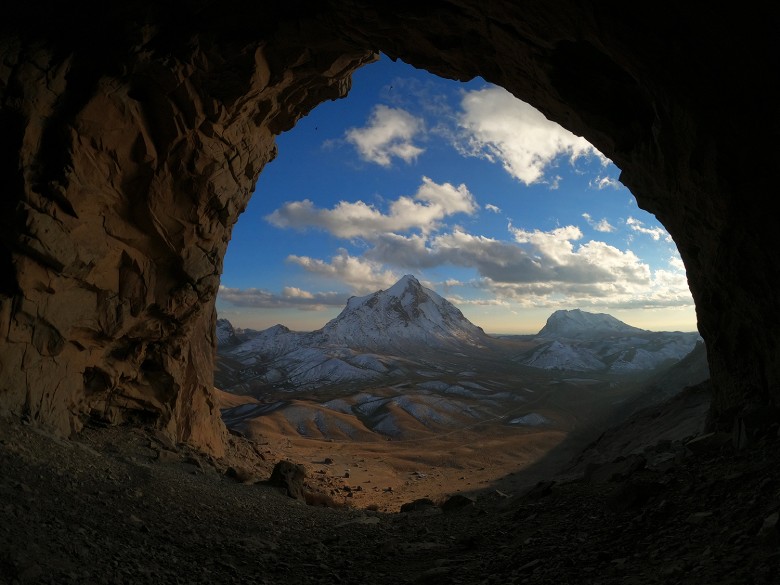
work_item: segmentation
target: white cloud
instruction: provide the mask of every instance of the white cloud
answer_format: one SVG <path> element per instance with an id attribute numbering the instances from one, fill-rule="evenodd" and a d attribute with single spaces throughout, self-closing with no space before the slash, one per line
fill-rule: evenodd
<path id="1" fill-rule="evenodd" d="M 387 167 L 391 166 L 393 157 L 399 158 L 408 164 L 412 162 L 425 150 L 413 144 L 414 138 L 424 130 L 423 119 L 414 116 L 405 110 L 380 104 L 375 107 L 366 126 L 362 128 L 352 128 L 346 131 L 345 136 L 346 140 L 355 146 L 362 159 Z"/>
<path id="2" fill-rule="evenodd" d="M 428 248 L 429 239 L 423 235 L 414 234 L 407 236 L 392 233 L 384 234 L 372 241 L 373 247 L 366 251 L 365 257 L 379 264 L 387 264 L 397 267 L 401 270 L 429 268 L 446 263 Z"/>
<path id="3" fill-rule="evenodd" d="M 421 235 L 406 236 L 387 234 L 376 240 L 372 248 L 366 251 L 365 257 L 377 265 L 390 265 L 404 272 L 427 269 L 447 264 L 476 270 L 479 275 L 501 283 L 526 283 L 534 288 L 536 294 L 549 294 L 554 291 L 591 289 L 591 294 L 604 295 L 607 287 L 618 288 L 650 285 L 650 267 L 631 251 L 625 251 L 595 240 L 579 243 L 584 236 L 578 227 L 568 226 L 545 232 L 538 230 L 528 231 L 509 226 L 516 242 L 508 242 L 468 233 L 461 228 L 429 238 Z"/>
<path id="4" fill-rule="evenodd" d="M 296 298 L 310 300 L 315 298 L 314 294 L 296 287 L 283 287 L 283 296 L 290 298 Z"/>
<path id="5" fill-rule="evenodd" d="M 413 197 L 401 197 L 390 203 L 389 212 L 385 213 L 362 201 L 351 202 L 341 201 L 331 209 L 319 209 L 309 199 L 286 203 L 265 218 L 276 227 L 301 229 L 312 227 L 323 229 L 336 236 L 344 238 L 364 237 L 369 239 L 388 232 L 401 232 L 416 229 L 426 232 L 437 228 L 441 220 L 450 215 L 457 213 L 473 214 L 478 209 L 474 198 L 465 185 L 455 186 L 449 183 L 438 184 L 424 176 L 421 184 Z"/>
<path id="6" fill-rule="evenodd" d="M 376 240 L 372 248 L 366 251 L 365 257 L 379 265 L 385 264 L 397 267 L 399 271 L 411 271 L 431 268 L 447 264 L 476 270 L 480 275 L 501 283 L 528 283 L 547 294 L 552 290 L 562 290 L 568 286 L 576 288 L 588 287 L 592 288 L 601 283 L 647 285 L 649 281 L 649 268 L 631 251 L 624 252 L 603 242 L 591 241 L 574 246 L 584 235 L 574 226 L 558 228 L 549 232 L 521 230 L 510 226 L 516 242 L 509 242 L 467 233 L 461 228 L 429 238 L 418 234 L 407 237 L 396 234 L 387 234 Z"/>
<path id="7" fill-rule="evenodd" d="M 589 184 L 591 188 L 595 188 L 599 190 L 602 190 L 606 188 L 620 189 L 623 187 L 622 183 L 618 180 L 614 178 L 607 176 L 603 177 L 599 176 L 591 180 Z"/>
<path id="8" fill-rule="evenodd" d="M 643 308 L 684 306 L 692 304 L 685 274 L 671 258 L 668 270 L 651 271 L 650 267 L 631 251 L 624 251 L 599 240 L 583 241 L 583 233 L 575 226 L 560 227 L 547 232 L 539 230 L 525 230 L 509 226 L 516 241 L 504 241 L 468 233 L 461 228 L 434 236 L 385 234 L 377 238 L 362 257 L 352 256 L 344 249 L 328 261 L 302 256 L 290 256 L 287 260 L 304 268 L 307 272 L 347 284 L 355 294 L 364 294 L 391 286 L 401 273 L 413 273 L 443 265 L 472 269 L 480 276 L 478 288 L 484 291 L 472 305 L 512 302 L 513 306 L 563 308 L 574 306 L 582 307 Z M 453 279 L 442 283 L 447 290 L 467 284 Z"/>
<path id="9" fill-rule="evenodd" d="M 485 307 L 498 306 L 507 308 L 510 304 L 507 300 L 496 298 L 468 298 L 457 296 L 448 296 L 448 300 L 459 306 L 470 306 Z"/>
<path id="10" fill-rule="evenodd" d="M 544 257 L 553 261 L 557 264 L 563 264 L 573 256 L 573 246 L 572 242 L 581 239 L 583 235 L 580 229 L 575 226 L 558 227 L 548 233 L 537 229 L 532 231 L 515 228 L 510 225 L 509 230 L 517 242 L 530 244 Z"/>
<path id="11" fill-rule="evenodd" d="M 500 299 L 504 299 L 523 309 L 540 308 L 556 309 L 576 307 L 584 309 L 598 308 L 599 312 L 608 307 L 608 310 L 629 309 L 689 308 L 694 305 L 686 282 L 665 271 L 657 271 L 651 282 L 644 286 L 620 286 L 608 283 L 597 284 L 587 287 L 563 286 L 538 283 L 510 283 L 494 281 L 488 278 L 482 278 L 481 283 L 486 292 Z"/>
<path id="12" fill-rule="evenodd" d="M 678 255 L 669 258 L 669 263 L 670 267 L 676 270 L 684 273 L 686 269 L 682 260 Z"/>
<path id="13" fill-rule="evenodd" d="M 525 184 L 531 184 L 545 181 L 545 170 L 558 156 L 567 155 L 572 162 L 582 156 L 595 155 L 608 162 L 590 143 L 549 120 L 533 107 L 519 100 L 502 88 L 493 86 L 485 89 L 465 92 L 461 105 L 462 111 L 459 122 L 466 134 L 466 144 L 459 145 L 464 154 L 483 157 L 493 161 L 499 161 L 507 172 Z M 561 177 L 555 177 L 550 182 L 555 186 Z"/>
<path id="14" fill-rule="evenodd" d="M 389 270 L 384 269 L 380 264 L 362 258 L 351 256 L 345 249 L 339 249 L 337 253 L 329 262 L 305 256 L 289 255 L 286 261 L 299 265 L 310 273 L 340 282 L 348 285 L 355 294 L 366 294 L 381 289 L 385 289 L 397 282 L 400 276 Z"/>
<path id="15" fill-rule="evenodd" d="M 313 293 L 293 287 L 285 287 L 281 295 L 276 294 L 264 289 L 256 288 L 232 288 L 221 285 L 218 292 L 218 300 L 237 307 L 268 308 L 274 309 L 293 308 L 304 310 L 313 310 L 329 306 L 342 306 L 346 301 L 347 295 L 342 293 L 330 292 Z"/>
<path id="16" fill-rule="evenodd" d="M 492 204 L 487 204 L 483 207 L 487 210 L 497 214 L 501 213 L 501 209 L 497 206 Z"/>
<path id="17" fill-rule="evenodd" d="M 583 213 L 582 216 L 588 223 L 593 229 L 599 232 L 608 233 L 615 231 L 616 228 L 610 224 L 606 218 L 596 221 L 587 213 Z"/>
<path id="18" fill-rule="evenodd" d="M 630 216 L 626 221 L 626 224 L 635 232 L 650 236 L 655 241 L 663 240 L 671 243 L 673 241 L 670 235 L 663 229 L 659 227 L 653 228 L 645 227 L 644 222 Z"/>
<path id="19" fill-rule="evenodd" d="M 424 202 L 434 208 L 438 207 L 442 210 L 444 215 L 451 215 L 460 212 L 468 214 L 474 213 L 477 207 L 473 197 L 464 183 L 456 187 L 449 183 L 437 184 L 427 177 L 422 177 L 422 183 L 414 197 L 415 200 Z"/>

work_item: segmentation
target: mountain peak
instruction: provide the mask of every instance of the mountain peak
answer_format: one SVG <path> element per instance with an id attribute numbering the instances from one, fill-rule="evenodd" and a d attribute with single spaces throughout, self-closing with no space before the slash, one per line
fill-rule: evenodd
<path id="1" fill-rule="evenodd" d="M 384 292 L 392 296 L 401 297 L 408 290 L 417 292 L 422 290 L 423 288 L 419 281 L 411 274 L 405 275 L 392 286 Z"/>
<path id="2" fill-rule="evenodd" d="M 325 325 L 321 331 L 326 334 L 331 342 L 370 348 L 393 348 L 400 349 L 408 345 L 484 345 L 488 339 L 483 330 L 470 322 L 455 306 L 432 290 L 425 288 L 412 274 L 407 274 L 387 290 L 381 290 L 363 297 L 351 297 L 340 315 Z"/>
<path id="3" fill-rule="evenodd" d="M 647 331 L 629 325 L 608 314 L 602 313 L 591 313 L 576 309 L 571 310 L 557 310 L 548 319 L 545 325 L 536 336 L 541 337 L 570 338 L 578 338 L 599 336 L 607 334 L 622 334 L 643 333 Z"/>

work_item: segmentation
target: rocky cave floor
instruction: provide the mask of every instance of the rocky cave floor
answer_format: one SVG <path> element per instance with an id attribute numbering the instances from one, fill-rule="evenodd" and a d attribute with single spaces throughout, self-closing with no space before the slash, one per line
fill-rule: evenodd
<path id="1" fill-rule="evenodd" d="M 725 435 L 705 435 L 687 444 L 666 441 L 640 455 L 619 459 L 578 476 L 558 476 L 510 498 L 488 493 L 453 509 L 429 505 L 412 512 L 383 513 L 360 509 L 306 505 L 263 481 L 272 462 L 261 458 L 262 448 L 241 437 L 231 437 L 227 458 L 216 461 L 171 442 L 157 432 L 139 427 L 87 427 L 73 440 L 58 439 L 33 424 L 3 418 L 0 423 L 0 577 L 1 583 L 90 584 L 146 583 L 155 584 L 400 584 L 411 583 L 483 584 L 531 583 L 536 584 L 776 584 L 780 582 L 780 540 L 778 530 L 780 499 L 780 442 L 776 432 L 737 451 Z"/>

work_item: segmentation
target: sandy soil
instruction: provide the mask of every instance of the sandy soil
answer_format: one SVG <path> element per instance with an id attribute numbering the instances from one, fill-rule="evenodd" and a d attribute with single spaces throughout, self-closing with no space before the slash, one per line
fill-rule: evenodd
<path id="1" fill-rule="evenodd" d="M 397 513 L 403 504 L 424 497 L 440 503 L 456 493 L 471 495 L 488 492 L 500 498 L 517 494 L 564 465 L 585 443 L 579 442 L 564 445 L 568 433 L 559 429 L 510 427 L 500 422 L 485 423 L 463 430 L 457 430 L 406 440 L 389 440 L 374 433 L 366 433 L 366 440 L 361 441 L 305 438 L 285 426 L 279 425 L 273 417 L 259 417 L 251 422 L 244 435 L 258 445 L 269 461 L 289 460 L 305 467 L 308 473 L 308 484 L 311 490 L 332 496 L 335 500 L 353 507 Z M 255 402 L 253 398 L 218 391 L 221 407 L 226 408 Z"/>
<path id="2" fill-rule="evenodd" d="M 421 498 L 428 498 L 439 503 L 454 494 L 492 490 L 511 495 L 537 481 L 538 477 L 520 473 L 531 467 L 563 441 L 565 434 L 557 431 L 539 431 L 495 438 L 480 436 L 475 433 L 464 434 L 456 443 L 451 436 L 417 442 L 376 442 L 372 443 L 334 442 L 267 436 L 269 451 L 278 459 L 287 459 L 303 465 L 307 469 L 311 488 L 331 495 L 355 507 L 376 509 L 386 512 L 397 512 L 402 504 Z"/>

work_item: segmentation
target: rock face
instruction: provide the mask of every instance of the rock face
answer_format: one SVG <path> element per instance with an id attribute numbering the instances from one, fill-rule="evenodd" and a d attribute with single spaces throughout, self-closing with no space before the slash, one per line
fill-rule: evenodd
<path id="1" fill-rule="evenodd" d="M 61 3 L 33 0 L 5 8 L 0 23 L 0 238 L 0 411 L 36 419 L 67 434 L 79 429 L 86 417 L 153 424 L 175 438 L 219 455 L 226 434 L 211 394 L 214 355 L 215 299 L 226 245 L 264 165 L 275 156 L 274 138 L 320 102 L 346 96 L 353 70 L 372 61 L 377 49 L 448 78 L 468 79 L 478 75 L 509 90 L 574 132 L 583 135 L 616 163 L 641 207 L 655 214 L 674 238 L 686 266 L 712 374 L 715 419 L 727 424 L 746 407 L 773 406 L 780 400 L 780 307 L 776 300 L 780 274 L 774 225 L 762 199 L 773 191 L 777 141 L 759 150 L 762 136 L 777 136 L 774 16 L 770 5 L 741 13 L 711 6 L 704 12 L 683 3 L 639 8 L 620 2 L 592 5 L 562 0 L 531 2 L 457 0 L 426 3 L 327 1 L 272 5 L 232 0 L 168 3 L 134 0 L 112 5 L 83 2 L 77 11 Z"/>
<path id="2" fill-rule="evenodd" d="M 117 25 L 110 34 L 82 45 L 77 38 L 86 24 L 63 13 L 65 37 L 43 46 L 23 29 L 5 30 L 0 43 L 0 83 L 4 244 L 0 296 L 0 356 L 2 409 L 39 419 L 65 432 L 79 429 L 85 415 L 116 422 L 131 420 L 158 425 L 176 438 L 220 454 L 225 432 L 212 397 L 215 317 L 214 302 L 230 230 L 247 203 L 261 168 L 276 155 L 274 135 L 289 128 L 318 102 L 346 95 L 351 70 L 372 59 L 373 54 L 324 39 L 298 42 L 284 21 L 275 22 L 269 33 L 250 40 L 228 24 L 220 31 L 191 37 L 192 32 L 215 14 L 206 8 L 188 23 L 173 14 L 155 14 L 150 21 L 119 25 L 123 15 L 110 13 L 101 27 Z"/>

